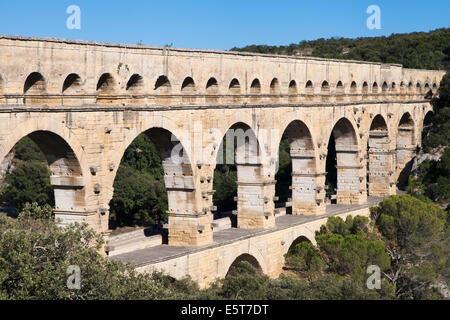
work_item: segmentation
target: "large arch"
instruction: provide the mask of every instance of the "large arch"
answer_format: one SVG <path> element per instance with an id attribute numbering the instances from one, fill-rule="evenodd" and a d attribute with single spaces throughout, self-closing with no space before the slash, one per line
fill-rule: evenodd
<path id="1" fill-rule="evenodd" d="M 416 148 L 415 145 L 415 124 L 413 118 L 409 112 L 405 112 L 400 119 L 398 126 L 396 144 L 396 174 L 397 182 L 400 189 L 406 186 L 409 175 L 412 168 L 412 160 L 414 156 Z"/>
<path id="2" fill-rule="evenodd" d="M 432 127 L 432 123 L 434 114 L 435 113 L 431 110 L 426 113 L 426 114 L 423 121 L 422 132 L 422 141 L 427 136 L 430 131 Z"/>
<path id="3" fill-rule="evenodd" d="M 29 120 L 16 127 L 0 147 L 0 161 L 4 163 L 15 146 L 23 137 L 28 137 L 35 142 L 45 156 L 49 170 L 51 174 L 50 181 L 54 189 L 55 205 L 55 212 L 56 218 L 60 218 L 63 225 L 76 221 L 83 222 L 86 216 L 91 212 L 97 213 L 97 208 L 90 208 L 87 200 L 89 191 L 91 186 L 87 173 L 87 166 L 81 146 L 76 140 L 67 128 L 51 121 L 44 121 L 40 123 L 36 120 Z M 93 225 L 94 230 L 97 227 L 96 231 L 103 231 L 100 226 Z"/>
<path id="4" fill-rule="evenodd" d="M 261 229 L 274 225 L 274 201 L 273 203 L 275 181 L 267 179 L 262 161 L 262 152 L 259 141 L 254 131 L 250 126 L 243 122 L 236 122 L 226 132 L 216 155 L 216 168 L 218 164 L 235 165 L 237 173 L 237 209 L 235 213 L 237 214 L 237 227 L 248 229 Z"/>
<path id="5" fill-rule="evenodd" d="M 379 114 L 373 118 L 370 128 L 368 142 L 368 161 L 367 165 L 368 187 L 368 194 L 371 196 L 378 196 L 382 197 L 388 195 L 395 194 L 395 182 L 390 178 L 393 176 L 395 168 L 394 153 L 390 148 L 390 143 L 388 127 L 384 118 Z"/>
<path id="6" fill-rule="evenodd" d="M 283 185 L 290 185 L 291 198 L 289 199 L 292 204 L 292 215 L 313 215 L 325 210 L 320 184 L 318 180 L 320 176 L 317 169 L 315 150 L 313 139 L 310 130 L 303 121 L 295 120 L 288 124 L 283 134 L 283 138 L 288 140 L 291 163 L 291 170 L 286 172 L 281 171 L 276 175 L 277 185 L 277 189 L 281 192 L 285 192 Z M 283 180 L 289 179 L 288 182 Z"/>
<path id="7" fill-rule="evenodd" d="M 328 145 L 327 164 L 327 172 L 326 181 L 336 188 L 336 202 L 339 204 L 360 204 L 365 202 L 365 193 L 360 187 L 363 182 L 364 177 L 360 177 L 360 172 L 363 168 L 360 163 L 358 140 L 355 129 L 350 121 L 346 118 L 342 118 L 336 122 L 333 128 Z M 334 175 L 331 171 L 334 166 Z M 335 155 L 335 159 L 331 158 Z"/>
<path id="8" fill-rule="evenodd" d="M 227 276 L 231 275 L 237 269 L 242 262 L 246 262 L 253 266 L 260 274 L 264 274 L 263 266 L 262 265 L 255 256 L 252 255 L 247 253 L 243 253 L 234 259 L 233 262 L 225 269 L 227 270 L 226 275 Z"/>

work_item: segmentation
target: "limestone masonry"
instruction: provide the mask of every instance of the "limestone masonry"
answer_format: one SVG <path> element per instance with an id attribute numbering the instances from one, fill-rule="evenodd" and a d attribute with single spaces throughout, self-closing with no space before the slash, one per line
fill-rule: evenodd
<path id="1" fill-rule="evenodd" d="M 335 136 L 337 157 L 337 204 L 361 205 L 367 202 L 367 196 L 383 197 L 395 193 L 395 185 L 420 143 L 425 119 L 432 111 L 430 100 L 437 90 L 444 71 L 406 69 L 399 65 L 314 58 L 278 56 L 235 52 L 166 48 L 135 45 L 122 45 L 61 40 L 0 36 L 0 158 L 3 162 L 0 170 L 6 171 L 13 147 L 23 136 L 28 136 L 36 142 L 47 157 L 56 202 L 55 213 L 65 224 L 75 221 L 85 221 L 98 231 L 108 236 L 109 203 L 113 195 L 114 178 L 125 150 L 139 134 L 146 133 L 154 142 L 162 157 L 169 204 L 169 246 L 205 246 L 213 244 L 213 179 L 217 156 L 223 138 L 229 129 L 243 129 L 258 141 L 253 160 L 244 154 L 248 149 L 245 142 L 236 148 L 238 176 L 238 229 L 269 229 L 275 227 L 275 179 L 279 143 L 284 132 L 289 138 L 293 169 L 292 178 L 292 215 L 321 215 L 325 213 L 325 185 L 327 146 L 331 134 Z M 183 162 L 172 161 L 174 152 L 182 155 Z"/>

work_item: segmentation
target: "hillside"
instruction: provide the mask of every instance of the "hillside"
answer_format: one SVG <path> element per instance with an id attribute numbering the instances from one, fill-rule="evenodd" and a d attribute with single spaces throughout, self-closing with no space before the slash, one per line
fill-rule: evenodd
<path id="1" fill-rule="evenodd" d="M 417 32 L 405 34 L 393 34 L 388 37 L 368 37 L 352 39 L 344 38 L 319 39 L 311 41 L 302 41 L 297 44 L 292 44 L 284 46 L 252 45 L 241 48 L 231 48 L 234 51 L 303 56 L 369 61 L 387 63 L 397 63 L 402 65 L 407 68 L 430 69 L 444 69 L 450 65 L 450 28 L 443 28 L 428 32 Z"/>

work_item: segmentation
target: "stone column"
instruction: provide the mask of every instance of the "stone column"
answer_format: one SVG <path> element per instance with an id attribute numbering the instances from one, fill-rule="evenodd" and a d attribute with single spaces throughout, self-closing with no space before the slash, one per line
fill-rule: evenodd
<path id="1" fill-rule="evenodd" d="M 203 211 L 197 210 L 197 203 L 198 191 L 195 187 L 195 179 L 191 171 L 190 165 L 179 164 L 175 164 L 168 160 L 164 160 L 163 165 L 165 174 L 164 180 L 168 194 L 168 198 L 169 208 L 168 212 L 169 216 L 169 245 L 174 246 L 200 246 L 212 243 L 213 239 L 213 234 L 211 226 L 213 217 L 210 211 Z"/>
<path id="2" fill-rule="evenodd" d="M 249 229 L 265 229 L 275 226 L 274 204 L 275 188 L 276 181 L 267 177 L 262 174 L 263 170 L 263 165 L 259 163 L 237 163 L 238 184 L 237 197 L 238 228 Z"/>
<path id="3" fill-rule="evenodd" d="M 388 138 L 388 131 L 371 131 L 369 139 L 368 164 L 368 174 L 369 178 L 368 185 L 368 192 L 370 196 L 384 197 L 390 195 L 395 194 L 396 191 L 394 178 L 395 164 L 395 150 L 389 150 L 389 146 L 390 142 Z"/>
<path id="4" fill-rule="evenodd" d="M 366 202 L 367 198 L 365 190 L 365 173 L 364 166 L 359 163 L 358 158 L 359 152 L 357 146 L 349 145 L 336 145 L 337 167 L 337 204 L 361 204 Z"/>
<path id="5" fill-rule="evenodd" d="M 312 150 L 301 149 L 297 148 L 295 149 L 291 147 L 292 171 L 292 197 L 291 201 L 292 205 L 292 215 L 319 215 L 325 213 L 325 205 L 324 200 L 325 194 L 324 185 L 321 181 L 325 174 L 316 173 L 316 169 L 314 151 Z"/>

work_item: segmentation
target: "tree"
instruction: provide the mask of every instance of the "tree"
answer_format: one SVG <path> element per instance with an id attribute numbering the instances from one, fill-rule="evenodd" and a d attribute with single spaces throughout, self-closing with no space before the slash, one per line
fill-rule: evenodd
<path id="1" fill-rule="evenodd" d="M 73 300 L 100 299 L 166 299 L 171 297 L 182 298 L 186 296 L 189 285 L 182 286 L 178 283 L 178 288 L 183 288 L 187 291 L 176 292 L 173 283 L 168 282 L 166 277 L 159 275 L 138 274 L 132 268 L 106 258 L 100 255 L 97 251 L 103 243 L 101 236 L 89 229 L 87 225 L 74 224 L 64 228 L 59 227 L 54 220 L 45 215 L 40 214 L 46 210 L 34 204 L 27 206 L 27 212 L 22 212 L 17 220 L 0 215 L 0 299 L 69 299 Z M 81 281 L 79 290 L 69 289 L 67 285 L 68 277 L 67 271 L 70 266 L 78 266 L 80 270 Z"/>
<path id="2" fill-rule="evenodd" d="M 5 178 L 1 196 L 0 197 L 1 201 L 10 206 L 15 208 L 19 211 L 28 203 L 36 202 L 40 205 L 48 204 L 54 207 L 54 196 L 53 189 L 50 183 L 50 174 L 46 165 L 39 161 L 32 160 L 24 162 L 19 162 L 13 170 L 7 173 Z"/>
<path id="3" fill-rule="evenodd" d="M 435 297 L 435 287 L 441 283 L 448 285 L 448 235 L 449 230 L 447 213 L 436 205 L 429 202 L 425 202 L 408 195 L 391 196 L 372 209 L 372 215 L 381 234 L 386 244 L 386 249 L 391 259 L 392 268 L 385 274 L 396 287 L 398 297 L 405 299 L 416 299 L 425 298 L 430 296 Z"/>

